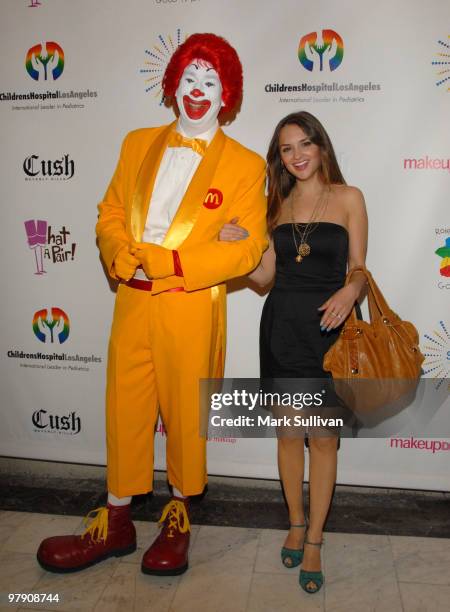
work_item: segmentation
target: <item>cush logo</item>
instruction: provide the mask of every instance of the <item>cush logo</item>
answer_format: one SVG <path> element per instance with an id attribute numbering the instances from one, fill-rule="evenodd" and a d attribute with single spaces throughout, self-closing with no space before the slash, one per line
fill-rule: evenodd
<path id="1" fill-rule="evenodd" d="M 433 373 L 433 378 L 436 379 L 436 390 L 440 387 L 445 380 L 449 378 L 450 372 L 450 335 L 443 321 L 440 321 L 438 330 L 433 331 L 433 335 L 424 334 L 425 339 L 431 344 L 424 345 L 423 352 L 425 359 L 423 366 L 425 375 Z"/>
<path id="2" fill-rule="evenodd" d="M 310 33 L 302 37 L 299 44 L 298 53 L 298 57 L 300 62 L 306 70 L 318 72 L 330 72 L 335 70 L 339 67 L 343 60 L 344 48 L 343 38 L 336 32 L 329 29 L 325 29 L 320 31 Z"/>
<path id="3" fill-rule="evenodd" d="M 211 187 L 208 191 L 203 204 L 206 208 L 211 209 L 216 209 L 222 204 L 223 200 L 223 193 L 219 190 Z"/>
<path id="4" fill-rule="evenodd" d="M 431 62 L 433 66 L 437 67 L 436 77 L 437 76 L 436 86 L 440 86 L 450 81 L 450 76 L 443 76 L 448 75 L 450 62 L 449 60 L 450 54 L 449 52 L 450 48 L 450 44 L 442 40 L 438 40 L 438 44 L 440 45 L 440 48 L 436 55 L 438 59 Z M 450 86 L 447 86 L 447 92 L 450 92 Z M 446 38 L 450 41 L 450 35 Z"/>
<path id="5" fill-rule="evenodd" d="M 39 159 L 38 155 L 34 154 L 27 157 L 23 162 L 23 170 L 26 176 L 24 180 L 69 180 L 74 176 L 75 164 L 68 154 L 63 155 L 62 157 L 55 160 L 43 159 Z"/>
<path id="6" fill-rule="evenodd" d="M 446 240 L 446 241 L 444 246 L 438 248 L 435 252 L 435 254 L 442 258 L 440 266 L 440 275 L 444 277 L 450 277 L 450 236 Z"/>
<path id="7" fill-rule="evenodd" d="M 67 315 L 61 308 L 53 307 L 50 309 L 41 309 L 34 314 L 32 324 L 34 334 L 41 342 L 45 343 L 48 341 L 51 343 L 59 342 L 60 345 L 65 342 L 69 335 L 70 323 Z"/>
<path id="8" fill-rule="evenodd" d="M 30 48 L 27 54 L 25 64 L 27 72 L 34 80 L 38 81 L 57 80 L 61 75 L 64 69 L 64 51 L 56 42 L 43 42 Z"/>
<path id="9" fill-rule="evenodd" d="M 160 106 L 164 100 L 162 89 L 162 80 L 167 66 L 171 57 L 178 47 L 187 38 L 187 34 L 182 40 L 181 30 L 178 28 L 174 36 L 158 34 L 158 40 L 150 49 L 146 49 L 145 53 L 147 57 L 144 63 L 145 67 L 140 69 L 140 73 L 145 75 L 145 91 L 148 93 L 152 92 L 157 97 L 161 96 Z"/>
<path id="10" fill-rule="evenodd" d="M 57 433 L 61 434 L 74 435 L 78 434 L 81 430 L 81 422 L 80 417 L 77 416 L 75 411 L 71 412 L 67 415 L 63 416 L 49 414 L 46 410 L 42 409 L 34 412 L 32 416 L 32 422 L 35 428 L 35 431 Z"/>

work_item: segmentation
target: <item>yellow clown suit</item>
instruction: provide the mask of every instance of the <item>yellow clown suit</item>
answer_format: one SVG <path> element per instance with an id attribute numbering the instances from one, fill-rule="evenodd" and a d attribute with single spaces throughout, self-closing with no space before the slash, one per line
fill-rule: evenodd
<path id="1" fill-rule="evenodd" d="M 219 129 L 208 146 L 162 243 L 164 249 L 175 249 L 179 254 L 183 276 L 170 275 L 153 281 L 151 290 L 144 291 L 121 284 L 118 289 L 110 342 L 107 383 L 108 490 L 120 497 L 148 492 L 152 489 L 153 469 L 152 463 L 154 430 L 159 409 L 167 432 L 167 468 L 169 482 L 187 496 L 202 493 L 206 480 L 205 439 L 199 436 L 199 379 L 223 376 L 226 324 L 226 280 L 246 274 L 256 267 L 266 246 L 264 179 L 266 166 L 261 158 L 227 136 Z M 141 242 L 152 192 L 161 159 L 176 125 L 138 130 L 126 136 L 116 171 L 102 203 L 97 228 L 98 242 L 103 259 L 111 275 L 115 278 L 114 260 L 120 250 L 134 241 Z M 219 229 L 234 216 L 249 230 L 250 238 L 239 242 L 219 242 Z"/>
<path id="2" fill-rule="evenodd" d="M 218 115 L 236 109 L 242 92 L 242 67 L 236 52 L 224 39 L 212 34 L 193 34 L 175 51 L 166 69 L 163 81 L 164 94 L 177 100 L 178 120 L 170 125 L 133 131 L 124 139 L 116 171 L 100 206 L 96 230 L 101 254 L 110 276 L 121 281 L 117 293 L 108 356 L 106 404 L 108 505 L 98 509 L 83 535 L 47 537 L 40 545 L 36 559 L 45 570 L 56 572 L 76 572 L 112 556 L 124 556 L 136 550 L 136 533 L 131 517 L 131 496 L 151 492 L 153 479 L 153 442 L 158 413 L 162 418 L 167 434 L 166 454 L 168 479 L 174 494 L 162 512 L 160 533 L 142 557 L 142 572 L 155 575 L 177 575 L 187 570 L 190 532 L 188 496 L 202 493 L 206 482 L 206 439 L 200 435 L 200 379 L 223 377 L 226 333 L 226 280 L 247 274 L 257 266 L 266 247 L 265 163 L 260 157 L 223 133 L 218 124 Z M 224 243 L 218 239 L 222 226 L 235 219 L 250 232 L 245 240 Z"/>

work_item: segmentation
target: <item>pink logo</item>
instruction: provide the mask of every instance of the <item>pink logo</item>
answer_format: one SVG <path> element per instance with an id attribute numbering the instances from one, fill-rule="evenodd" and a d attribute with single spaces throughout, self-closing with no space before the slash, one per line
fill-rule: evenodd
<path id="1" fill-rule="evenodd" d="M 28 245 L 34 252 L 36 266 L 36 270 L 35 274 L 40 275 L 45 273 L 43 261 L 43 248 L 46 244 L 47 232 L 47 222 L 43 220 L 29 220 L 24 223 L 27 236 Z"/>
<path id="2" fill-rule="evenodd" d="M 450 442 L 443 440 L 417 439 L 412 436 L 407 438 L 390 438 L 390 448 L 411 449 L 431 451 L 433 453 L 440 451 L 450 451 Z"/>
<path id="3" fill-rule="evenodd" d="M 31 220 L 24 221 L 28 247 L 34 251 L 36 269 L 35 274 L 40 275 L 45 274 L 44 265 L 44 259 L 53 263 L 62 263 L 75 260 L 76 243 L 70 241 L 69 237 L 71 233 L 64 225 L 57 231 L 44 220 Z"/>
<path id="4" fill-rule="evenodd" d="M 405 158 L 403 161 L 403 166 L 405 170 L 443 170 L 450 171 L 450 158 L 433 158 L 426 155 L 424 157 L 418 158 Z"/>

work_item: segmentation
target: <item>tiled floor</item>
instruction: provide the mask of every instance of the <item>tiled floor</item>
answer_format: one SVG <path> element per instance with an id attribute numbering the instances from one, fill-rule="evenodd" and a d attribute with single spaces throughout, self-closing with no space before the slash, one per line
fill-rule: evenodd
<path id="1" fill-rule="evenodd" d="M 337 612 L 395 611 L 446 612 L 450 611 L 450 539 L 335 533 L 326 534 L 322 557 L 326 581 L 323 589 L 317 595 L 307 595 L 298 587 L 298 569 L 284 569 L 279 559 L 279 551 L 284 535 L 280 530 L 205 526 L 193 526 L 189 571 L 181 577 L 166 578 L 145 576 L 140 572 L 141 555 L 157 531 L 156 523 L 136 521 L 139 548 L 134 554 L 118 559 L 111 559 L 77 574 L 57 575 L 44 572 L 35 561 L 35 553 L 40 540 L 46 536 L 67 533 L 80 533 L 82 527 L 80 517 L 0 511 L 0 592 L 3 598 L 0 610 L 40 610 L 114 612 L 142 611 L 161 612 L 220 612 L 224 611 L 279 612 L 322 610 Z M 59 593 L 60 603 L 22 607 L 5 603 L 5 594 L 12 593 Z"/>

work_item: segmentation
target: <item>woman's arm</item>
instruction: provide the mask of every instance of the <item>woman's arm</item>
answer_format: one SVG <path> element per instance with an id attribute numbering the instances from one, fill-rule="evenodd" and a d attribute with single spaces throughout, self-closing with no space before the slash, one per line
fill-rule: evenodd
<path id="1" fill-rule="evenodd" d="M 351 187 L 346 199 L 348 219 L 349 241 L 349 246 L 348 269 L 350 270 L 355 267 L 360 266 L 365 266 L 367 250 L 368 234 L 368 220 L 363 193 L 355 187 Z M 366 278 L 364 274 L 360 272 L 355 272 L 352 276 L 349 286 L 353 286 L 356 296 L 355 300 L 359 298 L 363 289 L 366 284 Z"/>
<path id="2" fill-rule="evenodd" d="M 275 274 L 275 267 L 276 257 L 272 239 L 269 240 L 269 248 L 265 251 L 259 264 L 248 276 L 255 283 L 262 287 L 272 282 Z M 228 223 L 223 226 L 219 233 L 219 240 L 224 241 L 233 241 L 246 239 L 249 235 L 248 231 L 237 223 L 239 219 L 235 217 Z"/>
<path id="3" fill-rule="evenodd" d="M 348 265 L 349 269 L 358 266 L 364 266 L 367 250 L 368 222 L 366 209 L 363 195 L 361 191 L 354 187 L 347 187 L 344 202 L 347 213 L 349 240 L 349 246 Z M 366 283 L 366 276 L 361 272 L 355 272 L 347 285 L 333 294 L 319 309 L 323 313 L 320 323 L 321 328 L 328 331 L 341 325 L 348 316 Z"/>
<path id="4" fill-rule="evenodd" d="M 268 249 L 264 252 L 260 263 L 247 277 L 260 286 L 263 287 L 272 282 L 275 275 L 276 256 L 272 239 L 270 239 Z"/>

